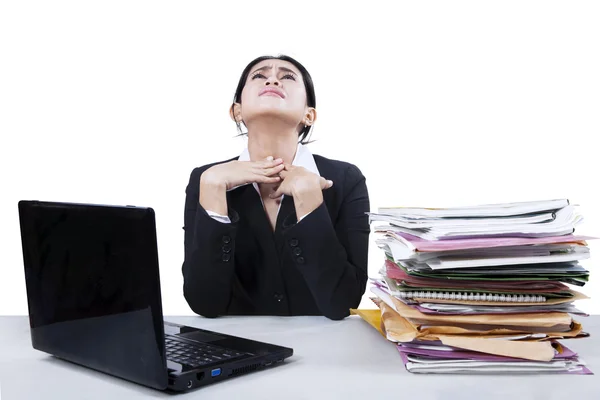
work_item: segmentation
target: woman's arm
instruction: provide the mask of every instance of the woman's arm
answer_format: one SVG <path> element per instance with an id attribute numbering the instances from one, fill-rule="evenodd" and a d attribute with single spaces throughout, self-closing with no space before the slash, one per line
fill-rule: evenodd
<path id="1" fill-rule="evenodd" d="M 284 167 L 282 159 L 269 157 L 265 160 L 253 162 L 232 160 L 193 170 L 186 191 L 186 198 L 184 218 L 185 240 L 185 256 L 182 270 L 184 278 L 184 297 L 194 312 L 207 317 L 213 317 L 226 314 L 230 304 L 235 277 L 234 271 L 236 239 L 239 215 L 228 206 L 226 192 L 240 185 L 251 182 L 264 183 L 276 183 L 280 181 L 278 174 Z M 228 220 L 218 215 L 229 216 Z"/>
<path id="2" fill-rule="evenodd" d="M 356 166 L 351 165 L 345 173 L 344 196 L 337 221 L 332 222 L 324 201 L 300 222 L 296 223 L 294 214 L 284 222 L 284 237 L 293 260 L 305 279 L 321 312 L 330 319 L 342 319 L 349 315 L 350 308 L 357 308 L 366 289 L 367 275 L 368 249 L 370 229 L 366 212 L 371 211 L 365 177 Z"/>
<path id="3" fill-rule="evenodd" d="M 201 197 L 200 177 L 202 173 L 201 169 L 195 169 L 192 173 L 186 189 L 186 197 L 184 217 L 184 245 L 185 249 L 183 268 L 184 285 L 183 289 L 186 300 L 193 311 L 198 314 L 207 317 L 215 317 L 226 313 L 231 298 L 234 267 L 235 242 L 239 217 L 235 211 L 227 208 L 224 187 L 221 195 L 213 192 Z M 214 200 L 217 210 L 210 210 L 228 214 L 231 223 L 225 223 L 218 221 L 209 215 L 201 203 L 200 198 Z M 219 205 L 219 200 L 225 203 L 224 213 L 222 204 Z"/>

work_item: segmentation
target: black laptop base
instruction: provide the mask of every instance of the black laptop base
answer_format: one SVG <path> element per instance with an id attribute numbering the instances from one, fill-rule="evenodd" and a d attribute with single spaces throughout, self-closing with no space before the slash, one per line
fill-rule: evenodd
<path id="1" fill-rule="evenodd" d="M 164 325 L 166 346 L 167 364 L 169 375 L 169 389 L 173 391 L 183 391 L 222 381 L 227 379 L 279 365 L 293 355 L 293 349 L 272 344 L 206 330 L 195 328 L 166 321 Z"/>

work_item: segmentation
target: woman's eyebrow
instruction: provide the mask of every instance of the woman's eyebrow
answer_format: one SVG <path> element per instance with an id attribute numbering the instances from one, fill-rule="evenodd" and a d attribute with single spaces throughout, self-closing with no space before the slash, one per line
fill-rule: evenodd
<path id="1" fill-rule="evenodd" d="M 252 74 L 253 74 L 259 71 L 263 71 L 272 69 L 272 65 L 266 65 L 262 67 L 252 72 Z M 296 72 L 286 67 L 279 67 L 279 70 L 282 71 L 294 74 L 294 75 L 298 75 Z"/>
<path id="2" fill-rule="evenodd" d="M 285 67 L 279 67 L 280 70 L 283 71 L 291 73 L 295 75 L 297 75 L 297 73 L 290 69 Z"/>
<path id="3" fill-rule="evenodd" d="M 259 71 L 262 71 L 267 70 L 272 68 L 272 66 L 268 65 L 266 65 L 262 67 L 257 69 L 251 73 L 253 73 L 253 74 Z"/>

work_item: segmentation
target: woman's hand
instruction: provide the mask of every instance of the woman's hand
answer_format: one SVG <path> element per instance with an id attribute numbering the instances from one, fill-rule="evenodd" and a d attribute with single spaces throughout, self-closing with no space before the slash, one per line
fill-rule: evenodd
<path id="1" fill-rule="evenodd" d="M 285 167 L 282 159 L 277 159 L 273 160 L 273 157 L 269 157 L 263 161 L 242 161 L 234 160 L 227 163 L 218 164 L 206 170 L 201 177 L 201 184 L 205 183 L 212 186 L 222 186 L 225 190 L 229 190 L 237 186 L 250 183 L 278 183 L 281 179 L 278 175 Z"/>
<path id="2" fill-rule="evenodd" d="M 205 210 L 209 210 L 221 215 L 228 215 L 228 210 L 225 192 L 237 186 L 249 183 L 277 183 L 282 180 L 277 174 L 284 169 L 283 159 L 279 159 L 273 160 L 273 157 L 269 157 L 263 161 L 244 161 L 234 160 L 227 163 L 218 164 L 211 167 L 202 173 L 200 180 L 200 190 L 199 203 Z"/>
<path id="3" fill-rule="evenodd" d="M 282 195 L 293 196 L 297 217 L 299 218 L 310 213 L 320 206 L 323 201 L 322 191 L 332 187 L 333 182 L 311 172 L 302 167 L 294 166 L 286 164 L 284 169 L 278 174 L 283 180 L 275 192 L 270 195 L 271 198 L 277 198 Z"/>
<path id="4" fill-rule="evenodd" d="M 293 196 L 313 192 L 320 192 L 331 187 L 333 182 L 311 172 L 302 167 L 285 164 L 285 168 L 278 174 L 283 180 L 275 192 L 270 195 L 271 198 L 277 198 L 283 195 Z"/>

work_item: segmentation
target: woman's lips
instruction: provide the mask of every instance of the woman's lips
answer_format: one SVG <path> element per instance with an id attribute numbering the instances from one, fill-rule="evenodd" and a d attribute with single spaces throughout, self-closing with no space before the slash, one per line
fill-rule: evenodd
<path id="1" fill-rule="evenodd" d="M 270 89 L 264 89 L 260 91 L 259 96 L 265 95 L 276 96 L 281 98 L 285 98 L 285 97 L 281 91 L 274 89 L 268 88 Z"/>

